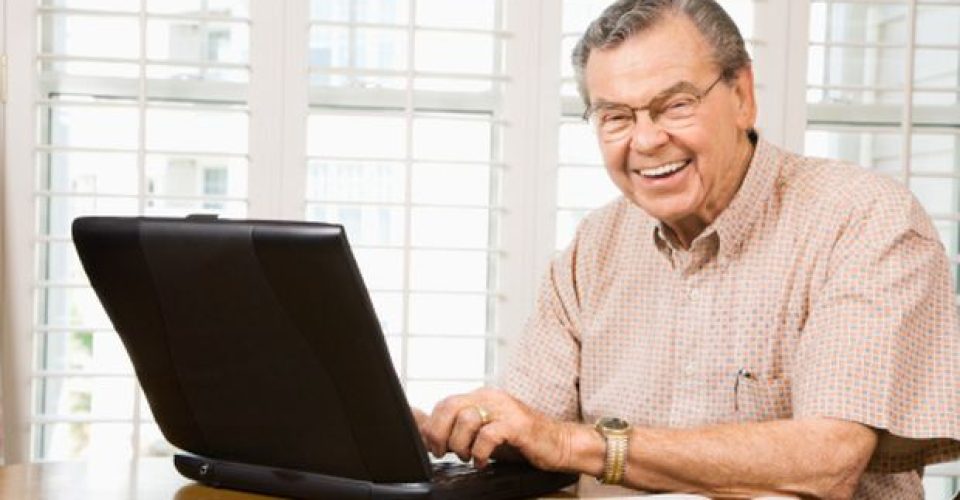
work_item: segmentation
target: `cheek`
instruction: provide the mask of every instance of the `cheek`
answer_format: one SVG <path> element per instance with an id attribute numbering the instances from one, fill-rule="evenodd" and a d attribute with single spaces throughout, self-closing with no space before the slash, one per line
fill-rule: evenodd
<path id="1" fill-rule="evenodd" d="M 600 150 L 604 166 L 611 177 L 621 176 L 625 175 L 627 156 L 627 152 L 626 148 L 618 148 L 610 147 L 600 143 Z"/>
<path id="2" fill-rule="evenodd" d="M 603 159 L 604 167 L 608 176 L 614 184 L 623 189 L 631 183 L 627 171 L 627 154 L 603 150 Z"/>

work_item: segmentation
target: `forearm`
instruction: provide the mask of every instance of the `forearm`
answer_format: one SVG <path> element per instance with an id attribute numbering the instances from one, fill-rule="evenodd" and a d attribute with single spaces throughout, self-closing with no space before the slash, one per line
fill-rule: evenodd
<path id="1" fill-rule="evenodd" d="M 827 419 L 783 420 L 759 423 L 729 424 L 689 429 L 634 428 L 628 453 L 624 482 L 626 486 L 649 491 L 677 491 L 696 492 L 713 496 L 749 497 L 759 494 L 784 494 L 830 498 L 846 498 L 852 494 L 876 444 L 876 435 L 871 429 L 858 424 Z M 589 426 L 578 426 L 572 436 L 571 469 L 598 477 L 602 473 L 605 445 L 600 435 Z"/>

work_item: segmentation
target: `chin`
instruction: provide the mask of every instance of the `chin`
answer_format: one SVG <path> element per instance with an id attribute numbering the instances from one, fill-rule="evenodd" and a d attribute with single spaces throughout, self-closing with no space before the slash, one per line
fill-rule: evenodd
<path id="1" fill-rule="evenodd" d="M 666 200 L 658 200 L 654 201 L 642 199 L 633 195 L 627 197 L 636 205 L 642 209 L 650 216 L 664 222 L 669 223 L 687 218 L 696 213 L 696 205 L 692 203 L 680 202 L 682 203 L 671 203 Z"/>

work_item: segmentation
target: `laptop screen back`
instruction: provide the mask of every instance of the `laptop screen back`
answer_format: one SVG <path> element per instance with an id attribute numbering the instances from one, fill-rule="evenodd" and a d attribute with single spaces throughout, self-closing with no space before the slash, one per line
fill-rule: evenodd
<path id="1" fill-rule="evenodd" d="M 284 222 L 222 221 L 204 218 L 168 219 L 92 217 L 76 219 L 73 238 L 88 276 L 127 349 L 157 422 L 169 442 L 185 450 L 213 458 L 382 482 L 423 482 L 429 475 L 429 463 L 395 373 L 372 306 L 340 225 Z"/>

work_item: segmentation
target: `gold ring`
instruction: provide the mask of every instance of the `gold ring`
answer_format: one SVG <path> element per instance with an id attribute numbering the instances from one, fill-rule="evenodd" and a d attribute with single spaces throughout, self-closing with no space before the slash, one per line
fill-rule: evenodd
<path id="1" fill-rule="evenodd" d="M 491 422 L 490 414 L 488 410 L 483 407 L 479 405 L 473 405 L 479 415 L 481 423 L 481 425 L 485 425 Z"/>

